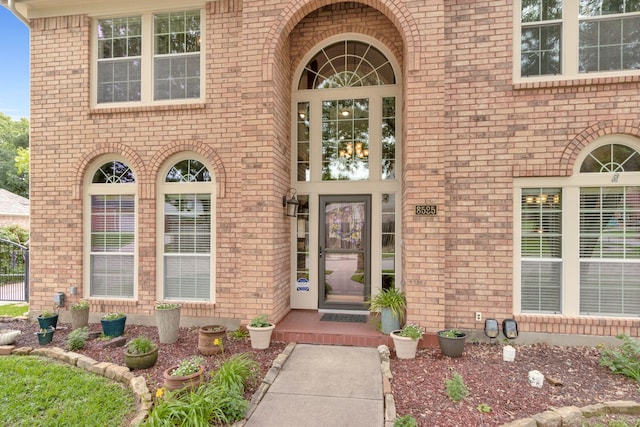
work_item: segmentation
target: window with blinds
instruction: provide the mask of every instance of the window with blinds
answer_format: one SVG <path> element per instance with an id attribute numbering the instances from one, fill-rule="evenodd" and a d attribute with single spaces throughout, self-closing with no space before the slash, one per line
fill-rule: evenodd
<path id="1" fill-rule="evenodd" d="M 640 186 L 621 186 L 619 187 L 580 188 L 580 313 L 587 315 L 640 315 Z"/>
<path id="2" fill-rule="evenodd" d="M 561 188 L 522 188 L 521 201 L 521 311 L 526 312 L 557 313 L 561 312 L 562 278 L 562 205 L 561 200 L 562 192 Z"/>
<path id="3" fill-rule="evenodd" d="M 90 191 L 95 194 L 90 195 L 90 274 L 90 296 L 95 297 L 130 298 L 134 297 L 134 290 L 136 230 L 135 194 L 116 194 L 121 193 L 132 193 L 136 189 L 129 184 L 135 183 L 135 179 L 131 170 L 126 164 L 116 161 L 103 164 L 93 175 L 90 187 Z"/>
<path id="4" fill-rule="evenodd" d="M 164 197 L 164 228 L 163 273 L 164 281 L 163 298 L 167 300 L 198 301 L 211 301 L 212 217 L 212 193 L 202 193 L 198 183 L 211 183 L 211 176 L 206 166 L 197 160 L 187 159 L 176 163 L 170 168 L 165 178 L 165 183 L 172 183 L 174 191 L 168 190 Z M 175 185 L 179 186 L 179 192 Z"/>

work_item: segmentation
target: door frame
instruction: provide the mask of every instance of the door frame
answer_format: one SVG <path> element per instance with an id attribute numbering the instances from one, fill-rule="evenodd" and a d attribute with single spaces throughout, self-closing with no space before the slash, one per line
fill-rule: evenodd
<path id="1" fill-rule="evenodd" d="M 371 245 L 372 219 L 372 194 L 329 194 L 327 195 L 319 195 L 318 212 L 318 250 L 317 254 L 318 264 L 318 308 L 321 310 L 369 310 L 366 302 L 371 296 L 371 257 L 372 249 Z M 325 297 L 325 262 L 327 253 L 356 253 L 359 251 L 353 250 L 339 250 L 335 249 L 327 250 L 325 246 L 325 206 L 330 203 L 349 203 L 352 202 L 363 202 L 365 207 L 365 213 L 364 222 L 365 226 L 363 239 L 364 245 L 362 252 L 364 256 L 364 266 L 363 303 L 345 302 L 326 302 Z"/>

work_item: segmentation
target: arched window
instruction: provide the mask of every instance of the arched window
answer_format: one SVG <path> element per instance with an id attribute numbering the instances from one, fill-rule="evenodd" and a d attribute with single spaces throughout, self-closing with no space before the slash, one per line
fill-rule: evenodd
<path id="1" fill-rule="evenodd" d="M 116 298 L 133 298 L 135 293 L 136 221 L 136 189 L 134 173 L 126 163 L 118 160 L 112 160 L 102 163 L 95 169 L 87 186 L 89 229 L 88 237 L 89 257 L 88 276 L 89 280 L 89 295 L 93 297 Z"/>
<path id="2" fill-rule="evenodd" d="M 214 236 L 212 229 L 212 220 L 214 188 L 208 167 L 202 162 L 193 158 L 185 158 L 173 162 L 164 174 L 161 185 L 163 202 L 162 207 L 163 244 L 162 255 L 162 284 L 161 300 L 196 301 L 213 301 L 213 259 L 212 252 Z"/>
<path id="3" fill-rule="evenodd" d="M 574 176 L 563 178 L 525 178 L 514 181 L 520 196 L 518 211 L 520 233 L 516 251 L 520 255 L 519 272 L 520 286 L 516 288 L 516 299 L 522 312 L 596 316 L 640 316 L 640 140 L 626 135 L 607 135 L 591 143 L 577 158 Z"/>

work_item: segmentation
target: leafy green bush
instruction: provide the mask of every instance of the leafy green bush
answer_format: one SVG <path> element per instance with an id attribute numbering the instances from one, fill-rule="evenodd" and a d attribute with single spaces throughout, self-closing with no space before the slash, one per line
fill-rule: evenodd
<path id="1" fill-rule="evenodd" d="M 393 427 L 417 427 L 418 425 L 417 420 L 411 415 L 403 415 L 405 416 L 397 417 L 394 421 Z"/>
<path id="2" fill-rule="evenodd" d="M 640 343 L 624 334 L 615 337 L 624 341 L 620 347 L 604 349 L 601 354 L 600 361 L 600 365 L 608 367 L 614 374 L 621 374 L 640 382 Z"/>
<path id="3" fill-rule="evenodd" d="M 89 337 L 88 327 L 79 328 L 74 330 L 68 335 L 67 340 L 67 346 L 70 351 L 78 350 L 84 347 L 85 343 Z"/>
<path id="4" fill-rule="evenodd" d="M 455 403 L 466 398 L 469 394 L 469 390 L 460 374 L 454 371 L 452 378 L 445 381 L 446 391 L 451 400 Z"/>
<path id="5" fill-rule="evenodd" d="M 244 386 L 256 380 L 260 376 L 259 365 L 251 355 L 247 353 L 240 353 L 232 356 L 219 367 L 213 375 L 211 381 L 226 388 L 239 390 L 241 394 L 244 392 Z"/>

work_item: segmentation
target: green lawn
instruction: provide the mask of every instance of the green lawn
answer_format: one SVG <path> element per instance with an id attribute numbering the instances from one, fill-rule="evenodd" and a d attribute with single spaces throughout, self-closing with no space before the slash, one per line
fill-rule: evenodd
<path id="1" fill-rule="evenodd" d="M 24 315 L 29 309 L 28 304 L 22 303 L 15 303 L 17 304 L 12 304 L 0 305 L 0 316 L 4 315 L 13 317 L 20 316 Z"/>
<path id="2" fill-rule="evenodd" d="M 133 393 L 125 386 L 107 379 L 64 364 L 33 356 L 2 356 L 0 360 L 0 425 L 21 427 L 32 426 L 80 426 L 89 425 L 118 427 L 124 425 L 127 417 L 135 407 L 135 399 Z"/>

